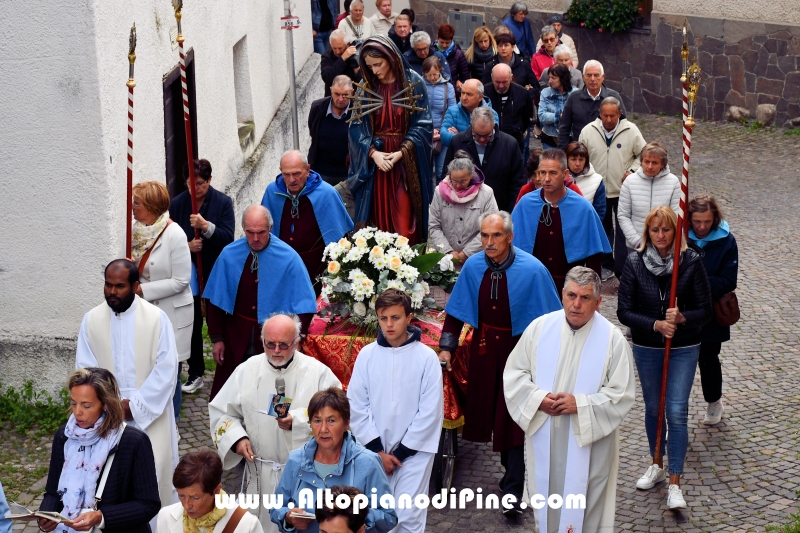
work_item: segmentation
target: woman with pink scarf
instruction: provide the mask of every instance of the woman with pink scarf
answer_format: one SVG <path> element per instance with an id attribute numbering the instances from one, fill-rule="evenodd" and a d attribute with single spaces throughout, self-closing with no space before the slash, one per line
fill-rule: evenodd
<path id="1" fill-rule="evenodd" d="M 451 255 L 462 264 L 468 257 L 481 250 L 480 228 L 479 217 L 485 213 L 499 211 L 492 188 L 484 184 L 484 177 L 467 152 L 459 150 L 448 166 L 448 173 L 435 190 L 429 210 L 429 247 Z"/>

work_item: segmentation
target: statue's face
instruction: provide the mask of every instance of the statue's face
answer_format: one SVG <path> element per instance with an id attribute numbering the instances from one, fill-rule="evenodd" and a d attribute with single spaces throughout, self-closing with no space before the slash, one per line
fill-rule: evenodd
<path id="1" fill-rule="evenodd" d="M 380 82 L 387 82 L 391 76 L 391 67 L 388 60 L 378 57 L 372 57 L 367 55 L 365 58 L 365 62 L 368 69 L 370 69 Z"/>

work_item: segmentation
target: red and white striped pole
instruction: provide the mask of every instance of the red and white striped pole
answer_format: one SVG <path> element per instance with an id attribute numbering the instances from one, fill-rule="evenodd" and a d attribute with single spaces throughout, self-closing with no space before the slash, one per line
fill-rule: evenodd
<path id="1" fill-rule="evenodd" d="M 126 204 L 127 208 L 126 223 L 126 257 L 131 259 L 132 253 L 132 207 L 133 165 L 133 105 L 135 81 L 134 80 L 134 64 L 136 57 L 135 53 L 136 41 L 135 22 L 130 31 L 129 44 L 129 78 L 126 84 L 128 88 L 128 122 L 127 127 L 128 131 L 127 140 L 127 184 L 126 191 L 127 195 Z"/>
<path id="2" fill-rule="evenodd" d="M 687 83 L 685 80 L 682 85 L 683 97 L 683 147 L 681 187 L 680 205 L 678 215 L 678 222 L 679 228 L 683 225 L 684 236 L 688 236 L 689 225 L 687 220 L 688 204 L 688 197 L 689 161 L 691 146 L 692 131 L 694 123 L 694 119 L 690 120 L 689 113 L 688 90 Z"/>
<path id="3" fill-rule="evenodd" d="M 688 222 L 687 218 L 689 167 L 689 160 L 691 147 L 692 131 L 695 122 L 693 117 L 695 100 L 700 80 L 700 70 L 694 59 L 691 67 L 685 70 L 681 79 L 683 86 L 683 127 L 681 192 L 674 246 L 674 253 L 670 292 L 668 308 L 676 308 L 677 300 L 676 296 L 682 244 L 684 238 L 688 238 Z M 662 370 L 662 379 L 655 447 L 654 446 L 653 464 L 659 465 L 662 461 L 661 447 L 663 439 L 663 430 L 670 355 L 672 339 L 668 337 L 665 341 L 664 356 Z M 686 28 L 684 24 L 684 44 L 682 52 L 685 67 L 688 61 L 688 46 L 686 38 Z M 690 101 L 692 105 L 690 110 Z"/>
<path id="4" fill-rule="evenodd" d="M 196 177 L 195 173 L 191 121 L 188 94 L 185 59 L 184 44 L 184 37 L 182 33 L 181 21 L 182 15 L 182 0 L 173 0 L 173 5 L 175 12 L 175 16 L 177 23 L 178 34 L 176 39 L 179 46 L 179 58 L 184 120 L 189 174 L 189 190 L 191 198 L 192 214 L 198 214 L 198 208 L 196 198 Z M 196 252 L 196 264 L 198 284 L 201 295 L 204 287 L 201 252 Z M 195 227 L 195 239 L 200 238 L 200 230 Z"/>

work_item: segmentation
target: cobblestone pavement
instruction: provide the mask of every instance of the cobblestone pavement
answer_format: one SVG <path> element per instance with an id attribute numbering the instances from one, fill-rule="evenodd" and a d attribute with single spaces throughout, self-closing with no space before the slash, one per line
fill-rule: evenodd
<path id="1" fill-rule="evenodd" d="M 800 239 L 798 225 L 797 163 L 800 159 L 800 136 L 784 135 L 782 131 L 750 131 L 737 124 L 700 123 L 695 127 L 691 159 L 690 194 L 707 193 L 717 196 L 740 246 L 740 266 L 738 295 L 743 317 L 733 328 L 732 340 L 722 346 L 725 412 L 722 423 L 713 428 L 701 425 L 705 407 L 697 374 L 690 404 L 689 449 L 682 484 L 689 509 L 679 513 L 666 509 L 666 483 L 648 491 L 635 490 L 634 482 L 649 464 L 640 388 L 637 384 L 637 403 L 622 426 L 619 483 L 617 490 L 617 531 L 654 532 L 759 532 L 769 524 L 785 522 L 788 515 L 796 510 L 800 493 L 800 388 L 800 346 L 794 324 L 800 323 L 800 288 L 794 282 L 800 269 L 800 257 L 795 250 Z M 467 487 L 497 494 L 502 470 L 498 456 L 489 445 L 461 441 L 453 483 L 456 488 Z M 428 516 L 428 532 L 535 530 L 529 510 L 518 522 L 507 521 L 497 510 L 430 510 Z M 206 387 L 198 394 L 185 396 L 180 441 L 180 453 L 210 444 L 206 404 L 211 377 L 206 375 Z M 668 146 L 674 174 L 680 171 L 681 123 L 675 117 L 632 116 L 647 140 L 661 139 Z M 616 279 L 604 284 L 602 313 L 616 323 Z M 238 490 L 239 475 L 235 471 L 226 475 L 226 487 Z M 25 531 L 37 531 L 30 526 Z"/>

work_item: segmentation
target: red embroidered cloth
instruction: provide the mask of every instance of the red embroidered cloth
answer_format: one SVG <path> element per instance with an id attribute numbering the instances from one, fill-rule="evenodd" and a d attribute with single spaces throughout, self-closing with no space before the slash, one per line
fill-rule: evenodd
<path id="1" fill-rule="evenodd" d="M 303 353 L 316 358 L 330 368 L 341 382 L 346 390 L 358 354 L 363 347 L 376 339 L 365 337 L 351 337 L 355 329 L 338 324 L 329 327 L 329 319 L 315 316 L 309 328 L 309 333 L 303 345 Z M 463 412 L 460 404 L 466 391 L 466 379 L 467 373 L 466 362 L 469 358 L 469 348 L 472 335 L 472 329 L 465 329 L 458 348 L 452 359 L 453 370 L 449 372 L 443 369 L 444 405 L 444 418 L 443 427 L 448 430 L 463 426 L 464 422 Z M 412 323 L 422 329 L 422 342 L 439 353 L 438 346 L 443 324 L 443 315 L 424 316 L 422 320 L 415 319 Z"/>

